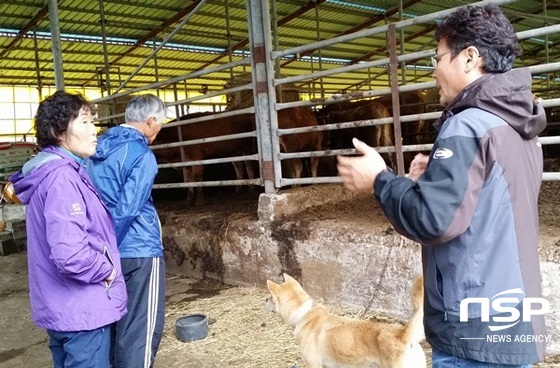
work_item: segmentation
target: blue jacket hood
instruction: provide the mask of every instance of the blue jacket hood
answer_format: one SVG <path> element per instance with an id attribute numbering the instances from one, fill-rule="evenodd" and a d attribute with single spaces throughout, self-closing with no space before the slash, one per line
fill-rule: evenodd
<path id="1" fill-rule="evenodd" d="M 90 159 L 96 161 L 103 161 L 113 153 L 119 149 L 124 145 L 133 141 L 140 141 L 147 145 L 149 143 L 146 137 L 139 131 L 127 125 L 121 125 L 111 129 L 99 137 L 96 152 Z"/>

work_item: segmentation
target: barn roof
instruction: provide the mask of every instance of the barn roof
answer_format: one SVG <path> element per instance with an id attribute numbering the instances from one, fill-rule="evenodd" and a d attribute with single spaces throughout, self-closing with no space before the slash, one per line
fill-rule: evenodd
<path id="1" fill-rule="evenodd" d="M 109 79 L 113 89 L 129 78 L 124 88 L 134 88 L 238 60 L 249 54 L 246 0 L 207 0 L 197 9 L 202 0 L 102 0 L 98 1 L 58 0 L 58 13 L 65 86 L 99 87 L 105 82 L 105 65 L 109 65 Z M 396 0 L 269 0 L 278 26 L 278 49 L 282 50 L 342 35 L 356 30 L 376 27 L 405 19 L 409 19 L 473 2 L 457 0 L 402 0 L 402 12 Z M 0 85 L 55 85 L 48 0 L 12 0 L 0 3 Z M 283 76 L 293 76 L 352 63 L 388 58 L 386 33 L 381 34 L 300 54 L 297 59 L 287 56 L 280 62 Z M 520 0 L 501 6 L 519 32 L 560 23 L 560 0 Z M 366 84 L 371 88 L 387 85 L 387 73 L 381 68 L 370 68 L 299 84 L 303 88 L 316 88 L 320 82 L 324 89 L 333 93 Z M 518 66 L 560 61 L 560 31 L 545 36 L 531 37 L 522 42 L 523 56 L 518 59 Z M 436 48 L 433 32 L 435 22 L 430 22 L 405 27 L 400 35 L 405 40 L 398 53 L 409 53 Z M 215 90 L 223 89 L 225 81 L 233 75 L 246 73 L 248 66 L 240 65 L 229 70 L 213 73 L 203 78 L 188 79 L 189 88 Z M 429 57 L 408 62 L 406 76 L 401 76 L 406 83 L 430 80 Z M 549 77 L 547 87 L 559 88 L 560 83 Z M 152 59 L 148 57 L 167 40 Z M 187 18 L 184 26 L 176 27 Z"/>

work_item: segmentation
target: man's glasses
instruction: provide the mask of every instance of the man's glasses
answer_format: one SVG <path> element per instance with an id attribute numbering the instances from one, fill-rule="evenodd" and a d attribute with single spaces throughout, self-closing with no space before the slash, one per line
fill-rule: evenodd
<path id="1" fill-rule="evenodd" d="M 432 56 L 431 58 L 431 62 L 434 69 L 436 69 L 438 63 L 444 55 L 451 53 L 452 52 L 450 49 L 450 51 L 443 53 L 439 55 Z"/>

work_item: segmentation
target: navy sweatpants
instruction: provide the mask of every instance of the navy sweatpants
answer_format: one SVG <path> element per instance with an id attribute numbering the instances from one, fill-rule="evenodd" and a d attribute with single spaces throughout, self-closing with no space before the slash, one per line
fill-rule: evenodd
<path id="1" fill-rule="evenodd" d="M 119 321 L 115 324 L 114 337 L 116 339 L 114 347 L 114 368 L 146 368 L 153 367 L 156 354 L 163 334 L 165 305 L 165 266 L 163 258 L 122 258 L 121 263 L 127 289 L 128 301 L 127 305 L 128 313 Z"/>

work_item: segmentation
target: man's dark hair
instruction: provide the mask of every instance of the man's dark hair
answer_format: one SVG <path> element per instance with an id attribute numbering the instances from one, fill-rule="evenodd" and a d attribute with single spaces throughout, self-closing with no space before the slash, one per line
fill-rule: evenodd
<path id="1" fill-rule="evenodd" d="M 37 144 L 40 149 L 49 146 L 56 146 L 60 145 L 60 141 L 59 136 L 67 130 L 70 122 L 78 117 L 81 109 L 84 108 L 90 111 L 94 114 L 94 106 L 89 102 L 79 93 L 73 93 L 62 91 L 57 91 L 52 95 L 43 100 L 39 105 L 35 117 L 35 125 Z"/>
<path id="2" fill-rule="evenodd" d="M 497 5 L 488 5 L 484 6 L 467 6 L 458 9 L 436 26 L 435 37 L 437 41 L 444 39 L 452 52 L 452 58 L 464 49 L 470 46 L 476 47 L 483 59 L 483 71 L 487 73 L 502 73 L 510 70 L 516 57 L 520 52 L 520 47 L 513 26 Z"/>

